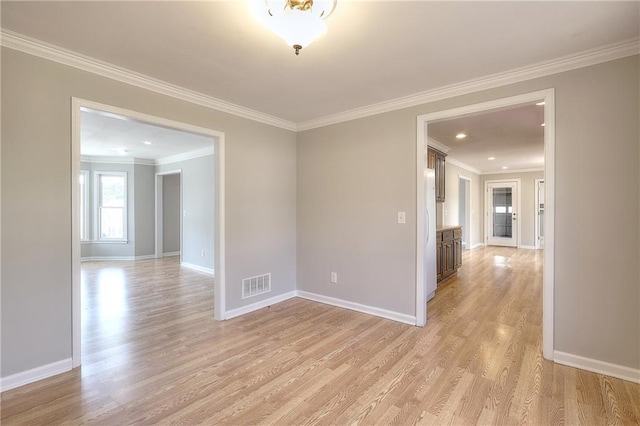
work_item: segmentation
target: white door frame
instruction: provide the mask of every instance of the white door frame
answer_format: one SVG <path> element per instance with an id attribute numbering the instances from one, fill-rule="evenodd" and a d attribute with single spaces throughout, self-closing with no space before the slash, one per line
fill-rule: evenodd
<path id="1" fill-rule="evenodd" d="M 180 211 L 179 218 L 180 222 L 179 227 L 179 240 L 180 262 L 182 264 L 183 256 L 183 182 L 182 169 L 172 170 L 173 171 L 159 172 L 155 173 L 155 257 L 160 258 L 164 257 L 163 237 L 163 221 L 164 217 L 163 194 L 163 185 L 165 176 L 178 174 L 180 176 L 179 199 L 179 207 Z"/>
<path id="2" fill-rule="evenodd" d="M 535 101 L 544 101 L 544 115 L 545 119 L 544 136 L 544 159 L 545 197 L 546 201 L 544 222 L 546 235 L 545 240 L 543 282 L 543 355 L 545 359 L 554 360 L 554 274 L 555 270 L 554 261 L 555 246 L 554 231 L 555 205 L 554 201 L 555 195 L 555 90 L 552 88 L 543 90 L 466 106 L 421 115 L 417 116 L 416 151 L 416 218 L 425 216 L 424 178 L 426 143 L 428 136 L 428 123 L 436 121 L 504 107 L 512 106 Z M 426 290 L 424 278 L 424 254 L 425 228 L 422 220 L 416 220 L 416 237 L 416 325 L 423 327 L 426 323 Z"/>
<path id="3" fill-rule="evenodd" d="M 520 177 L 515 179 L 502 179 L 486 180 L 484 184 L 484 228 L 485 244 L 489 246 L 489 230 L 492 228 L 490 223 L 492 218 L 491 214 L 493 205 L 492 198 L 488 196 L 489 186 L 492 184 L 497 184 L 515 182 L 516 184 L 516 199 L 514 200 L 516 204 L 515 215 L 516 213 L 516 226 L 515 247 L 520 248 L 521 246 L 521 201 L 521 181 Z"/>
<path id="4" fill-rule="evenodd" d="M 540 183 L 544 183 L 546 179 L 535 179 L 534 184 L 535 199 L 534 200 L 534 213 L 535 227 L 534 231 L 535 245 L 534 243 L 536 249 L 542 249 L 544 244 L 541 244 L 540 236 L 539 215 L 539 204 L 540 206 L 539 187 Z M 544 200 L 542 200 L 542 201 L 544 205 Z"/>
<path id="5" fill-rule="evenodd" d="M 471 249 L 471 207 L 472 199 L 471 195 L 472 191 L 472 179 L 463 175 L 458 174 L 458 181 L 463 180 L 468 182 L 468 189 L 465 184 L 465 223 L 460 225 L 466 228 L 465 234 L 466 238 L 464 242 L 465 249 Z"/>
<path id="6" fill-rule="evenodd" d="M 79 207 L 80 196 L 79 181 L 81 170 L 80 152 L 81 146 L 81 108 L 89 108 L 127 117 L 139 121 L 212 137 L 214 141 L 214 156 L 215 181 L 213 190 L 215 207 L 214 212 L 214 268 L 216 272 L 214 290 L 214 319 L 219 320 L 226 319 L 225 296 L 226 290 L 225 273 L 225 134 L 219 131 L 163 118 L 147 114 L 73 97 L 71 104 L 72 127 L 71 132 L 71 149 L 72 159 L 71 163 L 72 223 L 72 247 L 71 258 L 72 280 L 72 364 L 74 368 L 81 365 L 81 291 Z"/>

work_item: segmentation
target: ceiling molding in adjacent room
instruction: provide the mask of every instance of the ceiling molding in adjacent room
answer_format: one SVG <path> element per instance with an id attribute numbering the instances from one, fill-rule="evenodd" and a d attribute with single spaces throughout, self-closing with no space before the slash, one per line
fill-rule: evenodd
<path id="1" fill-rule="evenodd" d="M 441 152 L 447 154 L 450 150 L 451 149 L 447 146 L 432 138 L 428 137 L 427 144 L 428 146 L 433 148 Z"/>
<path id="2" fill-rule="evenodd" d="M 483 172 L 467 164 L 449 156 L 447 156 L 446 161 L 446 163 L 449 163 L 454 165 L 460 168 L 478 175 L 482 174 Z"/>
<path id="3" fill-rule="evenodd" d="M 155 164 L 158 165 L 168 164 L 202 157 L 214 154 L 214 146 L 213 146 L 198 149 L 182 153 L 161 158 L 155 161 Z"/>
<path id="4" fill-rule="evenodd" d="M 481 172 L 480 175 L 486 175 L 507 174 L 521 173 L 536 172 L 544 172 L 544 168 L 528 168 L 530 169 L 525 169 L 501 170 L 491 171 Z"/>
<path id="5" fill-rule="evenodd" d="M 95 156 L 81 155 L 81 162 L 93 163 L 112 164 L 125 164 L 148 165 L 154 166 L 168 164 L 208 156 L 214 154 L 214 147 L 213 146 L 193 150 L 157 159 L 158 160 L 151 159 L 128 157 L 104 156 Z"/>

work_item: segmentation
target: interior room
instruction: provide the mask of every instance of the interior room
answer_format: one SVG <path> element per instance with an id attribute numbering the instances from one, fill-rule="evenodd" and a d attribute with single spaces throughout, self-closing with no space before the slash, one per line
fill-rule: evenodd
<path id="1" fill-rule="evenodd" d="M 318 423 L 539 424 L 640 423 L 640 165 L 640 2 L 555 2 L 239 1 L 225 2 L 1 2 L 0 283 L 0 383 L 3 424 L 131 423 L 286 424 Z M 105 158 L 84 149 L 84 123 L 115 118 L 118 126 L 143 123 L 206 137 L 213 148 L 202 158 L 169 151 L 152 157 L 133 152 L 159 146 L 152 137 L 137 135 L 133 146 L 119 146 Z M 106 315 L 127 316 L 121 323 L 98 320 L 83 330 L 91 306 Z M 94 293 L 81 291 L 83 277 L 97 282 Z M 109 311 L 109 297 L 125 301 L 121 311 Z M 114 279 L 122 284 L 103 292 L 99 283 Z M 102 261 L 116 266 L 116 271 L 95 269 Z M 198 176 L 189 173 L 188 162 L 198 162 Z M 181 236 L 168 224 L 182 221 Z M 195 184 L 205 195 L 188 195 Z"/>

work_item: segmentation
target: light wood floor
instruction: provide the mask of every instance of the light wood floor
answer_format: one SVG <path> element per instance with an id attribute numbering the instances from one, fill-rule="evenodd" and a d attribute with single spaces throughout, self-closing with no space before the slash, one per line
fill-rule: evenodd
<path id="1" fill-rule="evenodd" d="M 467 252 L 459 276 L 442 286 L 428 306 L 428 327 L 418 328 L 297 298 L 233 320 L 218 323 L 212 319 L 213 289 L 210 277 L 178 267 L 177 259 L 100 264 L 83 264 L 84 288 L 83 312 L 85 317 L 82 368 L 2 394 L 2 424 L 68 424 L 91 423 L 103 425 L 142 424 L 353 424 L 571 424 L 640 424 L 640 385 L 559 365 L 541 359 L 541 253 L 531 250 L 483 248 Z"/>

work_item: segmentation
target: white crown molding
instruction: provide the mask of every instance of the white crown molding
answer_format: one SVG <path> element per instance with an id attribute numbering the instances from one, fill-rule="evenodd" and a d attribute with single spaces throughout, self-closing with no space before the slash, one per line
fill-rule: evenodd
<path id="1" fill-rule="evenodd" d="M 544 168 L 529 168 L 527 169 L 515 169 L 511 170 L 509 169 L 505 170 L 501 170 L 491 171 L 481 172 L 480 175 L 486 175 L 507 174 L 525 173 L 534 172 L 544 172 Z"/>
<path id="2" fill-rule="evenodd" d="M 482 174 L 483 173 L 479 170 L 469 165 L 454 158 L 448 156 L 446 159 L 446 163 L 450 163 L 460 168 L 478 175 Z"/>
<path id="3" fill-rule="evenodd" d="M 419 93 L 354 109 L 299 123 L 297 127 L 297 131 L 303 131 L 366 117 L 467 94 L 555 74 L 631 56 L 640 54 L 640 38 L 635 38 L 607 46 L 578 53 L 516 69 L 433 89 Z"/>
<path id="4" fill-rule="evenodd" d="M 3 28 L 0 32 L 0 42 L 1 46 L 86 71 L 171 97 L 258 122 L 291 131 L 298 132 L 326 126 L 419 105 L 546 76 L 640 54 L 640 37 L 617 43 L 516 69 L 433 89 L 415 94 L 298 123 L 276 117 L 152 78 L 57 46 L 43 42 Z"/>
<path id="5" fill-rule="evenodd" d="M 150 165 L 155 165 L 155 161 L 151 159 L 136 158 L 128 157 L 104 156 L 93 156 L 81 155 L 81 162 L 93 163 L 112 164 L 127 164 Z"/>
<path id="6" fill-rule="evenodd" d="M 297 127 L 295 123 L 238 105 L 171 84 L 74 52 L 3 28 L 0 33 L 0 46 L 15 50 L 82 70 L 168 96 L 258 122 L 291 131 L 296 131 Z"/>
<path id="7" fill-rule="evenodd" d="M 211 146 L 202 148 L 174 155 L 161 158 L 155 161 L 155 165 L 161 165 L 173 163 L 203 157 L 214 154 L 214 149 L 213 145 Z"/>
<path id="8" fill-rule="evenodd" d="M 428 147 L 431 147 L 446 154 L 450 151 L 449 147 L 436 140 L 432 138 L 428 137 L 427 139 L 427 143 Z"/>

